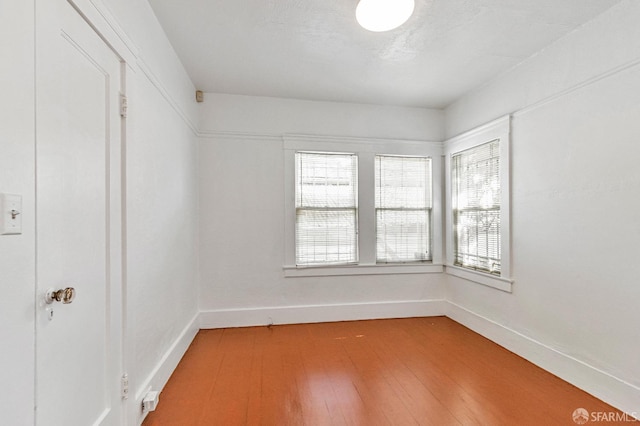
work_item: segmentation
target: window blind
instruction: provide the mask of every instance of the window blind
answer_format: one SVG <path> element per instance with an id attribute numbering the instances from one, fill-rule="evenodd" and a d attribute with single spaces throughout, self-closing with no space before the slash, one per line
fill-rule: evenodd
<path id="1" fill-rule="evenodd" d="M 296 246 L 296 265 L 348 264 L 357 262 L 357 156 L 352 154 L 296 152 L 296 226 L 295 230 Z"/>
<path id="2" fill-rule="evenodd" d="M 376 218 L 376 259 L 378 263 L 409 262 L 431 260 L 430 239 L 432 198 L 431 189 L 431 159 L 424 157 L 409 157 L 376 155 L 375 160 L 375 196 Z"/>
<path id="3" fill-rule="evenodd" d="M 500 209 L 501 192 L 499 167 L 500 163 L 499 148 L 499 140 L 495 140 L 464 151 L 452 156 L 452 204 L 454 228 L 454 264 L 459 266 L 499 275 L 501 270 Z"/>

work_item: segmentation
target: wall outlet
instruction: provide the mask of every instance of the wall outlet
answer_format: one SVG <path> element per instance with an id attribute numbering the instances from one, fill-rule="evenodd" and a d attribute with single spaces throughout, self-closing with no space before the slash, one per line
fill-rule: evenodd
<path id="1" fill-rule="evenodd" d="M 144 397 L 142 402 L 142 406 L 143 412 L 150 412 L 155 410 L 159 401 L 159 391 L 149 391 Z"/>
<path id="2" fill-rule="evenodd" d="M 0 235 L 22 234 L 22 198 L 20 195 L 8 194 L 0 194 Z"/>

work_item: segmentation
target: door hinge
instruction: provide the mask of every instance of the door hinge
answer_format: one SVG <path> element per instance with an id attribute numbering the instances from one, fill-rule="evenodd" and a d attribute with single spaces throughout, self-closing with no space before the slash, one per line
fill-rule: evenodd
<path id="1" fill-rule="evenodd" d="M 129 393 L 129 381 L 128 374 L 125 373 L 121 378 L 121 395 L 122 399 L 128 399 Z"/>
<path id="2" fill-rule="evenodd" d="M 126 95 L 122 94 L 120 96 L 120 115 L 123 119 L 127 117 L 127 113 L 128 101 Z"/>

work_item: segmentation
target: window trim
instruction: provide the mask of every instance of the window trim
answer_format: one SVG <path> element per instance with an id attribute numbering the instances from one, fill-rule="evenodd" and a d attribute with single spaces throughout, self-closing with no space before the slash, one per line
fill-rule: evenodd
<path id="1" fill-rule="evenodd" d="M 442 162 L 443 146 L 442 142 L 309 135 L 285 134 L 283 138 L 284 168 L 284 236 L 285 240 L 283 270 L 286 277 L 344 275 L 359 275 L 443 272 L 442 228 L 442 192 L 443 188 L 442 175 Z M 355 153 L 358 157 L 358 241 L 359 263 L 355 265 L 336 266 L 332 265 L 296 266 L 295 255 L 295 151 L 305 151 L 347 153 Z M 375 154 L 387 155 L 426 156 L 432 159 L 432 195 L 433 199 L 432 216 L 432 260 L 428 262 L 381 264 L 376 264 L 375 193 Z"/>
<path id="2" fill-rule="evenodd" d="M 445 156 L 446 209 L 445 216 L 446 273 L 467 280 L 507 292 L 512 292 L 511 262 L 510 181 L 510 138 L 511 116 L 507 115 L 457 136 L 446 141 L 444 146 Z M 500 230 L 501 240 L 501 272 L 500 276 L 454 265 L 454 238 L 453 225 L 451 167 L 452 156 L 462 151 L 473 148 L 496 139 L 500 139 L 500 175 L 501 195 L 500 218 L 501 226 Z"/>
<path id="3" fill-rule="evenodd" d="M 344 265 L 310 266 L 307 267 L 285 266 L 283 268 L 285 278 L 294 277 L 344 276 L 365 275 L 383 275 L 440 273 L 444 272 L 444 265 L 426 262 L 420 263 L 402 263 L 366 265 L 361 264 L 357 265 Z"/>

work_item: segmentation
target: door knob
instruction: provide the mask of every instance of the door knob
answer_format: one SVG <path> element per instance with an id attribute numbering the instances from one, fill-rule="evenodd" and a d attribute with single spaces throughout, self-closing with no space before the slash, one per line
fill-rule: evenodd
<path id="1" fill-rule="evenodd" d="M 54 302 L 54 301 L 61 302 L 64 304 L 68 304 L 72 303 L 75 298 L 76 292 L 73 287 L 66 287 L 68 288 L 58 290 L 50 289 L 47 292 L 45 296 L 45 301 L 48 305 Z"/>

